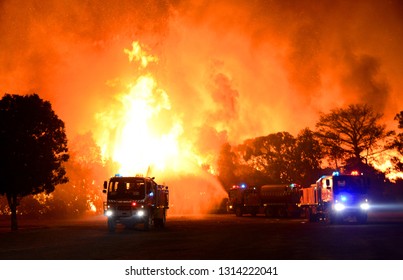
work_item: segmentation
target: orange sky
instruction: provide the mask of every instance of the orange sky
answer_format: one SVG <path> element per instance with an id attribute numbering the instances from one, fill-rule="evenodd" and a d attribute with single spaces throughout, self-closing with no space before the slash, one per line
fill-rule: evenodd
<path id="1" fill-rule="evenodd" d="M 132 41 L 139 41 L 160 60 L 147 70 L 153 74 L 160 88 L 167 92 L 172 106 L 172 114 L 181 119 L 186 139 L 196 145 L 201 152 L 216 151 L 221 143 L 227 139 L 232 143 L 239 143 L 245 139 L 280 131 L 288 131 L 294 135 L 306 127 L 314 128 L 319 112 L 327 112 L 334 107 L 364 101 L 385 114 L 385 121 L 397 128 L 393 117 L 403 109 L 401 73 L 403 73 L 403 58 L 401 51 L 403 36 L 403 6 L 402 1 L 143 1 L 81 1 L 76 0 L 25 1 L 0 1 L 0 93 L 34 93 L 51 102 L 55 111 L 65 121 L 69 137 L 99 128 L 95 115 L 116 105 L 116 96 L 122 84 L 142 74 L 141 70 L 130 64 L 123 50 L 131 47 Z"/>

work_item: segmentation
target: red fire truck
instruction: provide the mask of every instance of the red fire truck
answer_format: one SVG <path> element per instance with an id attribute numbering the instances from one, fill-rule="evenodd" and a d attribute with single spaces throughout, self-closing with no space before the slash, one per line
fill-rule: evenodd
<path id="1" fill-rule="evenodd" d="M 314 184 L 309 187 L 302 189 L 301 205 L 301 209 L 306 213 L 306 217 L 311 221 L 324 221 L 328 223 L 335 223 L 344 221 L 348 219 L 353 219 L 360 223 L 366 223 L 370 206 L 367 193 L 369 188 L 370 180 L 364 175 L 355 171 L 347 175 L 336 172 L 329 176 L 323 176 Z"/>
<path id="2" fill-rule="evenodd" d="M 295 184 L 281 184 L 277 185 L 264 185 L 260 187 L 235 186 L 227 192 L 229 196 L 228 201 L 228 210 L 235 213 L 237 217 L 245 214 L 250 214 L 254 216 L 258 214 L 264 214 L 268 217 L 288 217 L 299 216 L 300 212 L 299 206 L 301 194 L 299 185 Z"/>
<path id="3" fill-rule="evenodd" d="M 107 199 L 104 203 L 104 213 L 108 220 L 108 228 L 111 232 L 115 231 L 116 224 L 120 223 L 127 227 L 131 227 L 137 224 L 143 224 L 146 231 L 153 225 L 163 227 L 165 226 L 167 211 L 169 207 L 169 191 L 167 186 L 157 184 L 154 180 L 155 178 L 139 176 L 133 177 L 127 177 L 115 176 L 104 182 L 104 188 L 103 192 L 107 194 Z"/>

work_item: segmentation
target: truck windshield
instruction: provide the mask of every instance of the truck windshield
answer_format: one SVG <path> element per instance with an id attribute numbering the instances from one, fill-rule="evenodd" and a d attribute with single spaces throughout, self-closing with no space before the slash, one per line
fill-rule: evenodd
<path id="1" fill-rule="evenodd" d="M 133 178 L 127 179 L 121 178 L 117 178 L 109 182 L 108 192 L 109 198 L 115 199 L 117 198 L 137 200 L 145 199 L 145 183 L 144 179 L 138 178 L 139 179 Z"/>
<path id="2" fill-rule="evenodd" d="M 333 177 L 334 179 L 334 193 L 337 194 L 344 192 L 360 194 L 366 194 L 367 190 L 367 183 L 364 177 L 358 176 L 341 176 L 337 177 Z"/>

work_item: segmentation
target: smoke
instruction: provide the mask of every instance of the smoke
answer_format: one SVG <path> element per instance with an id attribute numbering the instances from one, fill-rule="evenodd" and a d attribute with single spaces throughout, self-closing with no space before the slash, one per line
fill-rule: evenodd
<path id="1" fill-rule="evenodd" d="M 403 36 L 403 9 L 401 1 L 264 1 L 156 1 L 89 1 L 69 0 L 70 1 L 0 1 L 0 92 L 26 94 L 35 92 L 52 103 L 54 110 L 65 122 L 69 137 L 97 129 L 95 115 L 107 111 L 111 104 L 116 104 L 117 82 L 128 81 L 142 73 L 128 62 L 124 49 L 129 49 L 133 41 L 138 41 L 149 48 L 149 52 L 160 59 L 151 70 L 159 85 L 169 96 L 172 108 L 183 122 L 184 138 L 193 144 L 209 163 L 213 164 L 221 144 L 227 141 L 236 144 L 248 138 L 284 131 L 295 134 L 305 127 L 314 127 L 320 112 L 328 112 L 336 106 L 345 106 L 351 103 L 365 102 L 385 114 L 385 122 L 393 123 L 394 114 L 402 110 L 403 102 L 400 97 L 403 87 L 400 76 L 403 71 L 403 58 L 401 51 Z"/>
<path id="2" fill-rule="evenodd" d="M 346 88 L 353 93 L 350 102 L 353 103 L 358 103 L 362 100 L 366 100 L 370 104 L 375 105 L 374 108 L 381 113 L 388 109 L 386 106 L 389 99 L 390 87 L 386 78 L 380 73 L 381 65 L 379 59 L 368 55 L 355 56 L 350 54 L 346 59 L 346 64 L 348 67 L 348 73 L 346 73 L 344 83 Z"/>
<path id="3" fill-rule="evenodd" d="M 2 36 L 0 55 L 1 92 L 26 93 L 37 92 L 51 101 L 65 120 L 71 133 L 92 128 L 93 115 L 113 98 L 113 92 L 109 92 L 104 82 L 127 74 L 131 70 L 126 65 L 122 49 L 128 48 L 134 39 L 150 46 L 161 58 L 160 78 L 171 89 L 179 109 L 189 115 L 193 125 L 202 116 L 220 130 L 226 130 L 231 141 L 281 130 L 296 132 L 304 126 L 311 126 L 317 119 L 317 113 L 333 106 L 364 100 L 378 106 L 381 100 L 382 108 L 392 112 L 389 116 L 400 110 L 396 95 L 403 89 L 397 75 L 403 66 L 400 50 L 402 34 L 401 1 L 353 1 L 322 1 L 318 4 L 307 1 L 134 1 L 108 1 L 101 4 L 95 1 L 1 1 L 0 29 Z M 74 116 L 73 110 L 80 111 L 80 116 Z M 195 103 L 206 107 L 194 108 Z M 353 93 L 357 96 L 356 100 L 350 98 Z"/>

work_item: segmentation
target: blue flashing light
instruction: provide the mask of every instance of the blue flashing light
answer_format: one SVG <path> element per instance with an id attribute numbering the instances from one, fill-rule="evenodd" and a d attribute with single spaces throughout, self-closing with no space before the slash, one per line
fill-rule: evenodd
<path id="1" fill-rule="evenodd" d="M 247 185 L 243 184 L 242 183 L 241 188 L 246 188 L 246 186 Z"/>
<path id="2" fill-rule="evenodd" d="M 341 202 L 342 201 L 343 202 L 347 201 L 347 197 L 343 195 L 340 197 Z"/>
<path id="3" fill-rule="evenodd" d="M 334 171 L 332 174 L 332 176 L 340 176 L 340 172 L 338 171 Z"/>
<path id="4" fill-rule="evenodd" d="M 115 173 L 115 177 L 122 177 L 122 175 L 118 173 L 116 175 Z"/>

